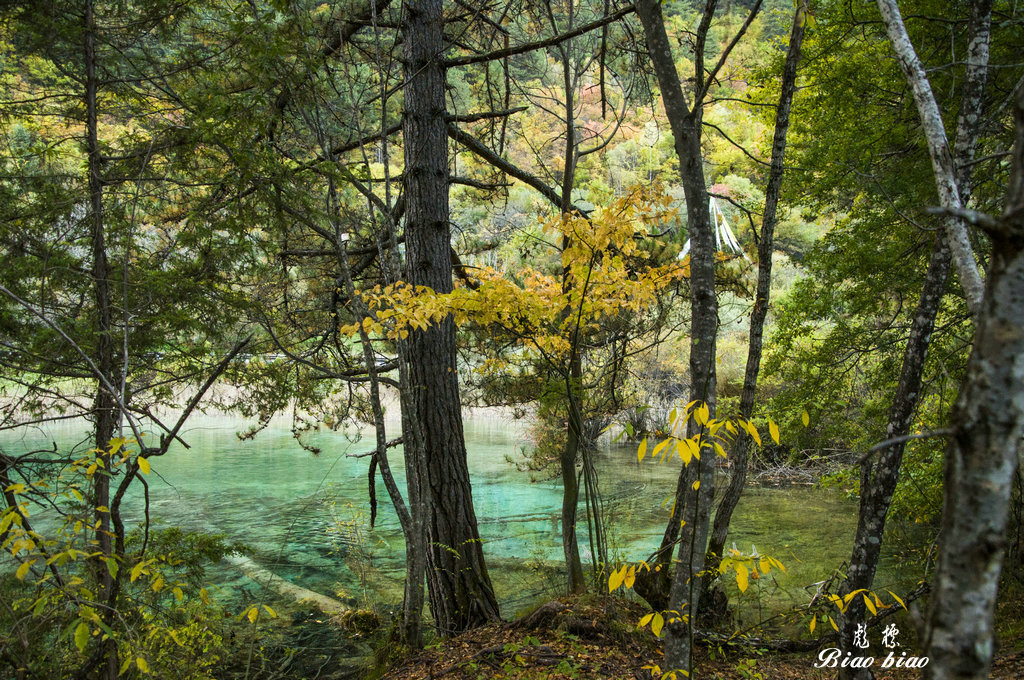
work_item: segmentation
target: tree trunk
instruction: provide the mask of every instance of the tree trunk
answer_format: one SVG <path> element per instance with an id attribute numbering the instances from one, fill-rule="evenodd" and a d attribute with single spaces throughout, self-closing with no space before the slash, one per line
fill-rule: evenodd
<path id="1" fill-rule="evenodd" d="M 423 603 L 423 578 L 425 568 L 422 521 L 415 521 L 392 473 L 389 459 L 385 417 L 380 392 L 380 382 L 372 340 L 364 328 L 359 326 L 359 339 L 362 347 L 363 363 L 368 376 L 376 446 L 370 467 L 369 480 L 372 507 L 370 525 L 372 531 L 376 511 L 374 487 L 376 467 L 380 468 L 381 477 L 398 517 L 406 544 L 406 586 L 403 600 L 402 637 L 404 643 L 415 650 L 422 646 L 421 618 Z M 361 297 L 357 295 L 350 266 L 346 240 L 336 221 L 335 241 L 340 282 L 344 283 L 346 294 L 354 310 L 360 319 L 370 316 L 370 311 Z M 329 192 L 329 201 L 332 216 L 337 220 L 339 212 L 336 190 L 332 182 Z M 418 501 L 421 496 L 418 486 L 419 475 L 415 471 L 406 487 Z M 422 437 L 411 424 L 406 432 L 411 440 L 422 441 Z M 417 503 L 417 518 L 423 518 L 422 503 Z M 394 233 L 388 216 L 386 228 L 390 237 Z M 406 368 L 400 361 L 400 379 L 406 375 Z M 405 461 L 415 463 L 418 459 L 408 453 Z M 389 271 L 389 263 L 381 262 L 382 270 Z M 379 239 L 378 248 L 383 251 L 383 244 Z M 367 207 L 372 211 L 376 208 L 372 204 Z M 405 355 L 400 346 L 399 353 Z M 408 384 L 403 379 L 400 384 Z"/>
<path id="2" fill-rule="evenodd" d="M 740 402 L 740 415 L 748 419 L 752 416 L 762 352 L 764 326 L 769 306 L 775 224 L 783 171 L 783 162 L 791 108 L 804 33 L 805 17 L 807 6 L 805 1 L 796 9 L 784 69 L 779 103 L 777 107 L 769 176 L 765 194 L 765 205 L 758 251 L 758 281 L 750 323 L 748 354 Z M 708 549 L 708 571 L 712 571 L 718 564 L 723 552 L 732 515 L 739 501 L 746 479 L 750 438 L 743 435 L 737 439 L 733 454 L 733 471 L 724 495 L 716 513 Z"/>
<path id="3" fill-rule="evenodd" d="M 583 563 L 580 559 L 580 543 L 577 537 L 577 512 L 580 501 L 580 483 L 575 464 L 580 452 L 580 430 L 578 426 L 581 422 L 580 411 L 573 406 L 574 399 L 569 397 L 569 425 L 565 440 L 565 446 L 559 459 L 562 476 L 562 551 L 565 556 L 565 568 L 568 580 L 568 592 L 573 593 L 581 593 L 587 590 L 587 584 L 583 575 Z"/>
<path id="4" fill-rule="evenodd" d="M 641 0 L 637 5 L 637 12 L 643 26 L 648 52 L 657 78 L 675 142 L 687 210 L 687 227 L 691 243 L 690 272 L 691 303 L 690 398 L 707 404 L 711 418 L 715 415 L 716 393 L 715 352 L 718 320 L 714 273 L 715 253 L 714 227 L 710 223 L 701 149 L 702 101 L 696 101 L 691 111 L 682 90 L 664 25 L 660 4 L 654 0 Z M 711 455 L 680 470 L 673 511 L 658 554 L 656 580 L 663 581 L 671 562 L 674 544 L 678 541 L 680 558 L 674 565 L 667 609 L 688 624 L 677 621 L 666 626 L 665 659 L 667 669 L 691 671 L 693 634 L 700 593 L 697 575 L 702 572 L 709 529 L 710 509 L 714 495 L 714 461 Z M 698 33 L 696 82 L 698 93 L 703 86 L 703 46 L 716 2 L 708 0 Z M 691 421 L 688 435 L 696 435 L 697 426 Z M 699 488 L 694 489 L 694 482 L 700 480 Z"/>
<path id="5" fill-rule="evenodd" d="M 112 335 L 112 316 L 110 290 L 110 270 L 107 254 L 103 206 L 102 162 L 98 139 L 98 112 L 97 99 L 99 79 L 97 69 L 96 31 L 93 2 L 86 0 L 84 17 L 84 43 L 87 168 L 89 193 L 88 221 L 90 226 L 93 289 L 94 293 L 96 346 L 94 363 L 109 386 L 118 383 L 113 377 L 115 349 Z M 116 424 L 115 398 L 98 378 L 93 407 L 95 423 L 95 444 L 98 460 L 106 470 L 110 470 L 109 446 Z M 110 504 L 110 476 L 104 472 L 93 476 L 93 507 L 105 509 L 95 511 L 97 544 L 102 558 L 114 556 L 109 512 L 105 510 Z M 110 571 L 102 560 L 95 560 L 95 571 L 98 587 L 98 601 L 105 603 L 103 619 L 106 625 L 113 625 L 116 614 L 116 592 Z M 100 657 L 100 675 L 109 680 L 117 679 L 119 668 L 116 639 L 98 643 L 104 647 Z"/>
<path id="6" fill-rule="evenodd" d="M 900 375 L 889 413 L 886 432 L 887 439 L 897 439 L 909 433 L 920 397 L 925 361 L 938 310 L 945 290 L 952 257 L 946 236 L 940 235 L 935 240 L 927 272 L 905 351 Z M 878 453 L 878 462 L 873 464 L 870 455 L 862 462 L 860 507 L 857 531 L 845 581 L 839 593 L 844 596 L 857 589 L 871 589 L 880 556 L 887 514 L 898 482 L 905 441 L 898 441 Z M 972 192 L 972 171 L 987 72 L 992 1 L 983 0 L 972 4 L 969 28 L 968 66 L 957 124 L 954 157 L 955 187 L 966 204 Z M 840 650 L 854 653 L 853 640 L 857 625 L 865 620 L 865 607 L 861 598 L 855 598 L 840 619 Z M 874 676 L 870 669 L 840 668 L 840 677 L 844 680 L 865 680 Z"/>
<path id="7" fill-rule="evenodd" d="M 426 513 L 427 579 L 434 622 L 442 635 L 451 635 L 498 618 L 498 607 L 485 564 L 473 506 L 462 422 L 456 360 L 454 322 L 449 318 L 427 329 L 412 331 L 408 339 L 407 367 L 409 380 L 403 392 L 403 423 L 417 422 L 418 434 L 405 439 L 406 450 L 420 469 L 414 471 L 421 486 L 423 509 Z M 448 174 L 442 1 L 438 0 L 416 0 L 407 4 L 404 37 L 405 96 L 404 127 L 407 271 L 407 282 L 445 294 L 452 290 L 450 231 L 448 219 Z"/>
<path id="8" fill-rule="evenodd" d="M 898 481 L 905 441 L 899 441 L 879 451 L 877 463 L 872 463 L 872 456 L 868 455 L 861 464 L 860 505 L 857 529 L 846 578 L 840 590 L 840 596 L 861 588 L 870 589 L 878 565 L 888 509 Z M 951 260 L 951 255 L 944 236 L 939 234 L 935 240 L 925 280 L 905 350 L 900 376 L 888 417 L 887 440 L 908 435 L 916 408 L 921 387 L 925 361 L 938 309 L 945 291 Z M 855 598 L 840 619 L 840 650 L 856 653 L 853 640 L 857 625 L 865 621 L 865 609 L 862 598 Z M 840 668 L 840 678 L 846 679 L 874 677 L 870 669 Z"/>
<path id="9" fill-rule="evenodd" d="M 579 491 L 579 479 L 576 468 L 583 438 L 583 414 L 580 394 L 582 375 L 582 366 L 579 351 L 579 335 L 578 330 L 572 334 L 566 389 L 566 396 L 568 411 L 566 441 L 560 456 L 560 468 L 563 486 L 562 521 L 562 542 L 566 565 L 568 592 L 573 593 L 584 593 L 586 586 L 578 545 L 577 522 Z M 570 40 L 556 48 L 561 59 L 565 104 L 565 149 L 561 191 L 561 211 L 565 216 L 573 212 L 572 193 L 575 177 L 577 148 L 575 130 L 574 92 L 569 54 L 572 44 Z M 562 271 L 562 292 L 567 293 L 574 285 L 569 267 L 565 266 Z M 572 240 L 567 235 L 562 238 L 562 252 L 568 251 Z M 562 312 L 566 319 L 572 318 L 573 310 L 567 308 Z M 570 2 L 568 21 L 570 29 L 573 22 L 572 7 Z"/>
<path id="10" fill-rule="evenodd" d="M 926 74 L 910 40 L 902 20 L 896 0 L 877 0 L 891 43 L 906 78 L 911 87 L 926 138 L 941 206 L 954 211 L 964 206 L 956 183 L 955 168 L 941 115 Z M 945 218 L 946 235 L 968 304 L 973 315 L 978 316 L 984 289 L 964 220 L 951 212 Z M 987 64 L 987 22 L 985 28 L 984 50 L 980 49 L 977 40 L 971 40 L 972 59 L 984 58 Z M 984 0 L 988 4 L 991 11 L 991 2 Z"/>
<path id="11" fill-rule="evenodd" d="M 580 556 L 576 529 L 579 493 L 579 481 L 576 464 L 579 455 L 582 438 L 582 415 L 578 396 L 576 392 L 581 371 L 579 358 L 575 351 L 571 363 L 571 376 L 567 383 L 569 387 L 567 398 L 569 412 L 566 442 L 560 457 L 560 467 L 563 485 L 562 522 L 562 542 L 567 571 L 568 589 L 569 593 L 581 593 L 587 590 Z"/>
<path id="12" fill-rule="evenodd" d="M 942 537 L 925 637 L 925 654 L 930 660 L 924 677 L 936 679 L 987 679 L 992 658 L 994 606 L 1005 547 L 1006 520 L 1021 439 L 1024 434 L 1024 90 L 1017 92 L 1015 112 L 1016 135 L 1011 178 L 1003 217 L 987 227 L 993 242 L 986 289 L 972 353 L 953 420 L 954 431 L 947 449 Z"/>

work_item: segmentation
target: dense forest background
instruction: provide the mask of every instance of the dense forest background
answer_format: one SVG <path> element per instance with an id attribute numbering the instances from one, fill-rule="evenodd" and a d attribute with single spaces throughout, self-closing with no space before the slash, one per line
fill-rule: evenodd
<path id="1" fill-rule="evenodd" d="M 509 461 L 527 475 L 560 483 L 564 591 L 645 603 L 641 621 L 665 646 L 654 677 L 698 674 L 696 642 L 728 634 L 726 581 L 740 588 L 782 566 L 774 557 L 729 550 L 729 523 L 752 469 L 782 479 L 807 476 L 857 497 L 860 510 L 849 556 L 797 612 L 807 651 L 822 646 L 852 652 L 861 624 L 880 628 L 896 611 L 917 634 L 927 677 L 987 678 L 994 654 L 996 605 L 1019 593 L 1024 572 L 1024 485 L 1018 465 L 1024 415 L 1024 171 L 1021 167 L 1024 102 L 1024 17 L 1015 2 L 678 1 L 470 0 L 42 1 L 3 3 L 0 27 L 0 434 L 66 421 L 85 423 L 89 437 L 80 447 L 14 450 L 14 438 L 1 442 L 0 667 L 6 677 L 272 677 L 224 650 L 237 629 L 278 617 L 273 608 L 247 607 L 231 619 L 208 592 L 206 566 L 246 551 L 222 537 L 150 527 L 151 466 L 179 444 L 189 417 L 219 409 L 246 418 L 249 438 L 286 413 L 295 438 L 315 456 L 317 431 L 369 431 L 368 531 L 379 513 L 395 513 L 404 538 L 406 577 L 401 609 L 374 620 L 384 647 L 409 650 L 513 616 L 500 608 L 477 525 L 462 419 L 464 407 L 501 407 L 530 422 L 530 446 Z M 680 468 L 661 543 L 622 563 L 610 555 L 596 452 L 611 439 L 629 442 L 641 461 Z M 926 577 L 908 593 L 872 591 L 880 555 L 894 542 Z M 146 519 L 124 521 L 140 494 Z M 869 669 L 840 668 L 842 678 L 869 678 Z"/>

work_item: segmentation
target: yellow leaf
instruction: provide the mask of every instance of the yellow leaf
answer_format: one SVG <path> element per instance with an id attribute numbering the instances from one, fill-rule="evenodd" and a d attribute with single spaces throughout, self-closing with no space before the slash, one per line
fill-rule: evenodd
<path id="1" fill-rule="evenodd" d="M 827 617 L 829 622 L 833 628 L 836 632 L 840 632 L 839 631 L 838 627 L 835 622 L 831 617 Z"/>
<path id="2" fill-rule="evenodd" d="M 843 599 L 843 604 L 848 605 L 857 594 L 864 592 L 867 590 L 862 588 L 861 589 L 857 589 L 847 594 Z"/>
<path id="3" fill-rule="evenodd" d="M 609 592 L 613 592 L 621 586 L 625 576 L 626 567 L 624 565 L 622 568 L 611 573 L 608 584 Z"/>
<path id="4" fill-rule="evenodd" d="M 202 602 L 207 605 L 210 605 L 211 603 L 207 590 L 204 588 L 200 588 L 199 595 Z"/>
<path id="5" fill-rule="evenodd" d="M 743 592 L 747 589 L 749 584 L 748 578 L 748 571 L 745 565 L 741 562 L 736 562 L 735 565 L 737 585 L 740 591 Z"/>
<path id="6" fill-rule="evenodd" d="M 900 606 L 906 610 L 907 608 L 902 599 L 896 595 L 896 594 L 891 591 L 887 591 L 899 604 Z"/>
<path id="7" fill-rule="evenodd" d="M 130 574 L 130 581 L 134 582 L 141 574 L 146 565 L 146 562 L 140 562 L 134 566 Z"/>
<path id="8" fill-rule="evenodd" d="M 812 616 L 812 618 L 809 627 L 810 632 L 813 633 L 816 627 L 817 616 Z"/>
<path id="9" fill-rule="evenodd" d="M 685 440 L 676 440 L 676 453 L 683 461 L 685 465 L 689 464 L 692 458 Z"/>
<path id="10" fill-rule="evenodd" d="M 777 445 L 780 444 L 779 428 L 775 422 L 769 419 L 769 432 L 772 438 Z"/>
<path id="11" fill-rule="evenodd" d="M 179 587 L 175 586 L 172 590 L 174 596 L 176 600 L 179 604 L 183 601 L 183 590 Z"/>
<path id="12" fill-rule="evenodd" d="M 28 572 L 31 567 L 37 560 L 34 559 L 29 561 L 23 562 L 18 568 L 15 574 L 18 580 L 24 580 Z"/>
<path id="13" fill-rule="evenodd" d="M 76 628 L 74 635 L 74 641 L 76 646 L 80 652 L 83 652 L 89 640 L 90 633 L 88 625 L 84 622 L 80 622 Z"/>
<path id="14" fill-rule="evenodd" d="M 264 604 L 263 606 L 264 608 L 272 618 L 277 618 L 277 615 L 275 611 L 269 606 Z"/>
<path id="15" fill-rule="evenodd" d="M 870 599 L 867 594 L 863 594 L 862 597 L 867 608 L 873 615 L 877 615 L 877 610 L 875 606 Z"/>
<path id="16" fill-rule="evenodd" d="M 655 613 L 651 623 L 651 629 L 656 637 L 660 637 L 660 633 L 663 627 L 664 623 L 663 616 L 659 613 Z"/>
<path id="17" fill-rule="evenodd" d="M 759 447 L 762 446 L 762 442 L 758 432 L 755 426 L 749 421 L 741 421 L 741 424 L 748 433 L 755 441 Z"/>
<path id="18" fill-rule="evenodd" d="M 761 571 L 765 574 L 769 574 L 771 567 L 771 562 L 766 558 L 762 558 L 760 561 L 760 567 Z"/>
<path id="19" fill-rule="evenodd" d="M 717 442 L 713 443 L 717 454 L 722 458 L 727 458 L 727 454 L 723 447 Z"/>
<path id="20" fill-rule="evenodd" d="M 645 437 L 639 446 L 638 451 L 638 462 L 643 460 L 646 454 L 647 444 L 647 438 Z"/>
<path id="21" fill-rule="evenodd" d="M 696 480 L 692 485 L 693 490 L 699 490 L 700 486 L 700 480 Z"/>
<path id="22" fill-rule="evenodd" d="M 148 475 L 151 469 L 149 461 L 141 456 L 136 459 L 141 472 Z"/>
<path id="23" fill-rule="evenodd" d="M 692 459 L 700 460 L 700 453 L 698 444 L 693 439 L 687 439 L 683 441 L 689 455 L 685 459 L 686 464 L 689 464 Z"/>
<path id="24" fill-rule="evenodd" d="M 635 582 L 636 570 L 636 566 L 630 566 L 628 570 L 625 575 L 624 584 L 626 588 L 632 588 Z"/>
<path id="25" fill-rule="evenodd" d="M 802 423 L 804 427 L 809 427 L 809 414 L 805 408 L 802 412 L 801 417 Z"/>
<path id="26" fill-rule="evenodd" d="M 148 674 L 149 672 L 149 668 L 147 663 L 144 658 L 140 657 L 136 657 L 136 664 L 141 672 Z"/>
<path id="27" fill-rule="evenodd" d="M 257 619 L 258 615 L 258 609 L 255 607 L 250 607 L 247 613 L 247 617 L 251 623 L 255 623 Z"/>
<path id="28" fill-rule="evenodd" d="M 641 618 L 639 625 L 641 627 L 645 626 L 654 618 L 654 613 L 650 613 Z"/>
<path id="29" fill-rule="evenodd" d="M 702 403 L 694 412 L 694 417 L 697 423 L 702 426 L 707 424 L 709 416 L 709 408 L 706 403 Z"/>

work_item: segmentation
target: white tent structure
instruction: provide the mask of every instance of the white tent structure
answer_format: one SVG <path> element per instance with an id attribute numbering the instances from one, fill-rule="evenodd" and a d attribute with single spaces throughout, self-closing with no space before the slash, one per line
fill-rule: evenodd
<path id="1" fill-rule="evenodd" d="M 750 260 L 740 246 L 714 196 L 709 196 L 709 214 L 715 222 L 716 251 L 721 252 L 727 251 L 740 254 L 746 259 Z M 689 238 L 678 256 L 680 260 L 689 253 L 691 245 Z"/>

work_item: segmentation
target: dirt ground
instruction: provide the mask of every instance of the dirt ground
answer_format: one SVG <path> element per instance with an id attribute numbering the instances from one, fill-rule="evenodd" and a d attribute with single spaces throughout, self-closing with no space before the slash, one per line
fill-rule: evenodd
<path id="1" fill-rule="evenodd" d="M 568 679 L 651 680 L 653 667 L 663 665 L 659 642 L 650 631 L 637 629 L 635 623 L 647 610 L 640 604 L 616 598 L 606 598 L 602 601 L 553 601 L 512 623 L 491 625 L 430 647 L 411 660 L 398 664 L 382 678 L 389 680 L 421 680 L 446 679 L 501 680 Z M 790 654 L 763 652 L 750 648 L 721 651 L 699 645 L 695 665 L 697 678 L 712 680 L 751 680 L 830 679 L 835 677 L 836 669 L 816 669 L 817 652 Z M 1024 679 L 1024 651 L 1005 651 L 998 655 L 991 677 L 999 680 Z M 880 669 L 881 657 L 874 666 L 877 680 L 898 680 L 921 677 L 918 669 Z"/>

